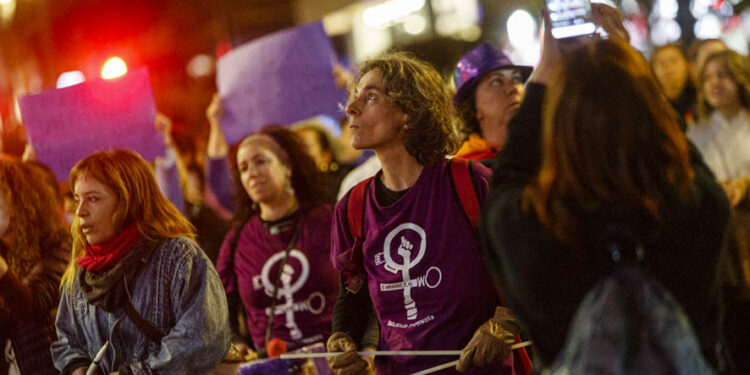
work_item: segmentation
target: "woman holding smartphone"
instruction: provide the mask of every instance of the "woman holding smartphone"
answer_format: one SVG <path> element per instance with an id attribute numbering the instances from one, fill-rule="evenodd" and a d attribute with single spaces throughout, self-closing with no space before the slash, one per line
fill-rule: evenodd
<path id="1" fill-rule="evenodd" d="M 609 251 L 613 242 L 631 255 L 640 247 L 646 250 L 639 266 L 659 281 L 683 308 L 706 362 L 722 370 L 720 291 L 718 283 L 719 263 L 729 216 L 727 199 L 695 149 L 690 147 L 681 133 L 676 116 L 662 94 L 645 60 L 637 51 L 608 31 L 611 40 L 592 40 L 563 55 L 547 31 L 541 61 L 531 80 L 523 106 L 511 123 L 509 144 L 501 156 L 481 229 L 489 267 L 493 269 L 504 296 L 531 337 L 542 366 L 562 357 L 576 311 L 584 298 L 599 281 L 613 274 L 616 261 Z M 620 357 L 615 353 L 604 362 L 616 366 Z"/>

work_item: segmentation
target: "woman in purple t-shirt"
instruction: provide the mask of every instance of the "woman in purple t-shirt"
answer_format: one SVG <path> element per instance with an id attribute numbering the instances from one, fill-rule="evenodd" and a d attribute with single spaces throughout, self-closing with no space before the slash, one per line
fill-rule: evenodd
<path id="1" fill-rule="evenodd" d="M 248 330 L 255 348 L 262 351 L 272 337 L 283 340 L 289 350 L 325 341 L 330 333 L 331 316 L 337 292 L 337 274 L 329 263 L 331 208 L 324 204 L 324 192 L 316 168 L 297 135 L 279 126 L 269 126 L 241 140 L 236 152 L 236 165 L 233 169 L 239 194 L 233 229 L 226 237 L 217 260 L 217 268 L 230 302 L 230 312 L 236 315 L 241 302 L 246 312 Z M 234 345 L 243 355 L 250 348 L 235 334 Z"/>
<path id="2" fill-rule="evenodd" d="M 427 64 L 403 53 L 389 53 L 364 63 L 357 86 L 346 109 L 351 121 L 352 146 L 357 149 L 373 149 L 382 164 L 382 170 L 371 180 L 363 202 L 363 240 L 355 240 L 348 223 L 347 211 L 351 192 L 337 204 L 334 215 L 331 260 L 341 274 L 341 290 L 334 313 L 333 334 L 328 341 L 328 351 L 345 353 L 328 360 L 334 374 L 362 374 L 368 364 L 356 354 L 356 349 L 363 346 L 370 330 L 363 327 L 376 318 L 380 328 L 378 347 L 382 350 L 464 350 L 457 369 L 473 374 L 512 374 L 519 365 L 508 353 L 518 331 L 517 325 L 506 309 L 496 308 L 500 302 L 482 262 L 477 238 L 457 199 L 446 156 L 456 150 L 458 143 L 454 129 L 455 109 L 438 73 Z M 408 374 L 451 361 L 457 357 L 397 356 L 379 356 L 374 359 L 374 369 L 379 374 Z M 471 174 L 480 204 L 487 194 L 489 170 L 476 163 Z M 363 302 L 373 305 L 374 315 L 361 306 Z M 455 368 L 440 373 L 456 373 Z"/>

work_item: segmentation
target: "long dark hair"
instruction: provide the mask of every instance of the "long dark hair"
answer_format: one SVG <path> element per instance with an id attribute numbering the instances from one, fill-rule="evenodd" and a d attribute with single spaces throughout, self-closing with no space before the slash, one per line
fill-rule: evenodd
<path id="1" fill-rule="evenodd" d="M 564 60 L 550 85 L 545 103 L 542 146 L 543 158 L 540 173 L 525 187 L 524 208 L 533 210 L 547 229 L 559 240 L 574 246 L 583 243 L 582 222 L 585 214 L 602 208 L 613 209 L 625 209 L 641 213 L 657 227 L 661 224 L 661 211 L 671 196 L 687 197 L 693 176 L 688 157 L 688 145 L 680 130 L 674 112 L 661 93 L 648 65 L 640 54 L 627 44 L 609 39 L 589 44 L 573 52 Z"/>
<path id="2" fill-rule="evenodd" d="M 287 153 L 292 173 L 291 182 L 293 188 L 301 210 L 306 211 L 327 201 L 328 199 L 323 178 L 313 160 L 306 152 L 305 145 L 298 135 L 284 127 L 276 124 L 271 124 L 264 127 L 256 133 L 250 134 L 246 138 L 254 134 L 264 134 L 270 136 Z M 233 220 L 233 226 L 239 227 L 252 217 L 259 214 L 259 207 L 251 200 L 242 183 L 236 161 L 238 149 L 241 141 L 231 149 L 232 173 L 236 188 L 236 207 Z"/>

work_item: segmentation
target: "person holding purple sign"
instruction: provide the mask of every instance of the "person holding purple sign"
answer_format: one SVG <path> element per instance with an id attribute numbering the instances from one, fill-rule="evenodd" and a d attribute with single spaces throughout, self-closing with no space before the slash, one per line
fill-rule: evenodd
<path id="1" fill-rule="evenodd" d="M 373 149 L 383 166 L 375 177 L 352 189 L 336 206 L 333 220 L 331 261 L 341 274 L 340 293 L 334 313 L 334 332 L 327 342 L 328 352 L 344 352 L 328 360 L 333 373 L 339 375 L 363 374 L 369 364 L 356 353 L 372 331 L 368 325 L 375 319 L 380 325 L 379 350 L 454 350 L 464 348 L 457 367 L 444 373 L 463 371 L 472 374 L 514 374 L 523 372 L 510 349 L 520 328 L 508 310 L 499 306 L 500 301 L 482 261 L 473 223 L 457 200 L 452 173 L 453 162 L 445 158 L 459 147 L 453 125 L 456 117 L 449 94 L 435 69 L 406 53 L 387 53 L 364 63 L 357 83 L 346 110 L 351 119 L 352 146 L 358 149 Z M 376 356 L 373 369 L 379 374 L 408 374 L 451 361 L 456 358 L 435 356 Z M 468 163 L 467 183 L 481 206 L 488 191 L 489 169 L 477 163 Z M 349 210 L 362 210 L 354 215 L 361 217 L 361 232 L 354 236 Z M 354 193 L 365 186 L 360 205 L 349 203 L 357 197 Z M 371 304 L 375 309 L 373 315 L 364 304 Z"/>
<path id="2" fill-rule="evenodd" d="M 325 187 L 321 182 L 321 176 L 298 135 L 280 126 L 267 126 L 241 140 L 236 151 L 236 163 L 233 169 L 238 195 L 233 228 L 226 236 L 218 257 L 217 268 L 229 299 L 230 314 L 234 318 L 244 306 L 248 331 L 256 351 L 264 352 L 271 338 L 282 340 L 289 351 L 324 341 L 330 334 L 332 313 L 337 291 L 337 275 L 329 262 L 331 209 L 325 202 Z M 250 345 L 240 336 L 237 318 L 232 320 L 234 335 L 233 346 L 242 358 L 249 353 Z"/>

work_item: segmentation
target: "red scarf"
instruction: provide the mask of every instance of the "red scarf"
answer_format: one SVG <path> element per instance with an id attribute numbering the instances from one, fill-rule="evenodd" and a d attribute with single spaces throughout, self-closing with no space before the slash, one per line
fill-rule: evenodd
<path id="1" fill-rule="evenodd" d="M 98 245 L 88 245 L 86 248 L 86 254 L 82 257 L 77 259 L 77 263 L 87 271 L 99 271 L 111 268 L 117 264 L 135 245 L 142 237 L 135 223 L 133 223 L 109 241 Z"/>

